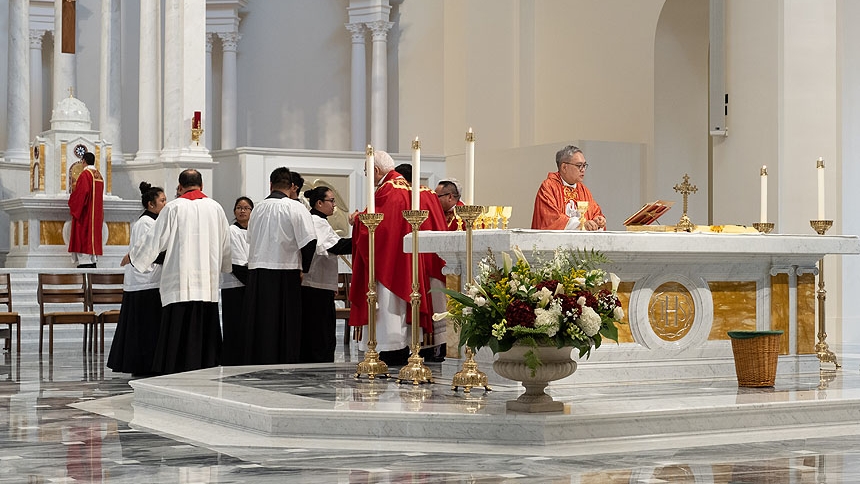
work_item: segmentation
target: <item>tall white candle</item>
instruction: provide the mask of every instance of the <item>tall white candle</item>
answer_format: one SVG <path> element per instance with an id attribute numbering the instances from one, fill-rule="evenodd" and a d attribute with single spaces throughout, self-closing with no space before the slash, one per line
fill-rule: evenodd
<path id="1" fill-rule="evenodd" d="M 471 126 L 466 134 L 467 148 L 466 182 L 465 205 L 474 205 L 474 180 L 475 172 L 474 174 L 475 138 Z"/>
<path id="2" fill-rule="evenodd" d="M 412 210 L 420 210 L 420 142 L 418 137 L 416 137 L 412 144 L 413 153 L 412 154 L 412 178 L 411 182 L 412 200 Z"/>
<path id="3" fill-rule="evenodd" d="M 766 164 L 761 167 L 761 183 L 760 217 L 760 223 L 767 223 L 767 177 L 768 177 Z"/>
<path id="4" fill-rule="evenodd" d="M 374 159 L 374 152 L 372 146 L 368 144 L 366 151 L 366 161 L 365 165 L 366 181 L 367 213 L 375 213 L 375 191 L 374 168 L 375 164 Z"/>
<path id="5" fill-rule="evenodd" d="M 819 157 L 816 164 L 817 168 L 818 194 L 818 220 L 825 220 L 825 208 L 824 187 L 824 161 L 822 157 Z"/>

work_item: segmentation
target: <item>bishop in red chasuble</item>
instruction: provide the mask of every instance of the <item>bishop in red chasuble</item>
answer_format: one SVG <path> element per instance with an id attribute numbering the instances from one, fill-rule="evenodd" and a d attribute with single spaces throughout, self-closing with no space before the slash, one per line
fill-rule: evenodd
<path id="1" fill-rule="evenodd" d="M 582 182 L 588 165 L 585 161 L 584 156 L 579 148 L 571 145 L 564 148 L 557 153 L 556 160 L 558 171 L 549 173 L 539 188 L 535 199 L 533 216 L 531 228 L 549 230 L 580 230 L 580 219 L 577 210 L 577 202 L 588 202 L 588 207 L 584 217 L 584 230 L 605 230 L 606 221 L 601 209 L 593 197 L 590 191 Z"/>

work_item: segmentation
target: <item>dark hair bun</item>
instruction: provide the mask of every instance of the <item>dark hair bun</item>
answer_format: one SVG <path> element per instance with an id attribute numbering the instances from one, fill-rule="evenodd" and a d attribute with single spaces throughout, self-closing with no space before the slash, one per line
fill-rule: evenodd
<path id="1" fill-rule="evenodd" d="M 139 186 L 139 191 L 140 189 L 141 194 L 145 194 L 146 192 L 152 188 L 152 185 L 145 181 L 142 181 Z"/>
<path id="2" fill-rule="evenodd" d="M 312 196 L 315 190 L 316 189 L 309 189 L 304 192 L 304 197 L 308 199 L 310 199 Z"/>

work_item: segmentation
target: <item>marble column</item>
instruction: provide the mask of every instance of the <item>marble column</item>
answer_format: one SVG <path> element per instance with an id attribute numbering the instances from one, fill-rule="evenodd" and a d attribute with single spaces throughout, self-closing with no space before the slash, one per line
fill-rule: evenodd
<path id="1" fill-rule="evenodd" d="M 112 144 L 112 162 L 123 161 L 123 152 L 121 146 L 121 40 L 121 23 L 120 0 L 102 0 L 101 11 L 101 26 L 100 77 L 101 81 L 99 115 L 99 128 L 102 139 Z"/>
<path id="2" fill-rule="evenodd" d="M 238 100 L 237 85 L 237 44 L 241 37 L 238 33 L 232 32 L 230 33 L 219 33 L 218 35 L 221 40 L 223 53 L 222 62 L 221 112 L 221 150 L 236 149 Z"/>
<path id="3" fill-rule="evenodd" d="M 206 96 L 205 107 L 203 113 L 203 120 L 205 147 L 211 151 L 213 148 L 213 138 L 212 134 L 213 124 L 211 113 L 213 113 L 212 58 L 212 53 L 214 41 L 216 34 L 212 33 L 206 33 Z"/>
<path id="4" fill-rule="evenodd" d="M 9 0 L 8 64 L 7 105 L 7 142 L 5 150 L 5 161 L 17 161 L 28 162 L 28 144 L 30 124 L 29 114 L 29 51 L 28 47 L 29 31 L 29 0 Z"/>
<path id="5" fill-rule="evenodd" d="M 45 130 L 43 122 L 43 79 L 42 50 L 44 37 L 46 30 L 32 29 L 29 31 L 30 53 L 30 134 L 28 140 Z"/>
<path id="6" fill-rule="evenodd" d="M 387 150 L 387 135 L 388 129 L 387 112 L 388 106 L 387 99 L 388 95 L 387 52 L 387 34 L 394 23 L 385 21 L 376 21 L 367 23 L 372 35 L 371 97 L 371 143 L 375 149 Z"/>
<path id="7" fill-rule="evenodd" d="M 349 23 L 344 25 L 351 34 L 352 44 L 351 71 L 351 141 L 350 148 L 354 151 L 363 151 L 368 141 L 366 126 L 367 119 L 366 108 L 367 104 L 366 93 L 366 57 L 365 48 L 367 27 L 361 23 Z"/>
<path id="8" fill-rule="evenodd" d="M 191 125 L 194 111 L 204 111 L 206 100 L 206 7 L 205 0 L 167 0 L 165 4 L 164 73 L 163 147 L 160 159 L 167 162 L 212 161 L 205 146 L 205 131 L 199 145 L 193 142 L 191 136 Z"/>
<path id="9" fill-rule="evenodd" d="M 54 0 L 54 19 L 55 23 L 54 32 L 53 79 L 53 91 L 51 109 L 55 107 L 60 100 L 71 95 L 77 95 L 76 80 L 76 53 L 62 53 L 62 20 L 63 0 Z"/>
<path id="10" fill-rule="evenodd" d="M 160 110 L 159 97 L 160 71 L 158 65 L 159 37 L 159 0 L 140 0 L 140 34 L 139 67 L 138 148 L 135 161 L 144 162 L 157 160 L 159 152 L 159 116 Z"/>

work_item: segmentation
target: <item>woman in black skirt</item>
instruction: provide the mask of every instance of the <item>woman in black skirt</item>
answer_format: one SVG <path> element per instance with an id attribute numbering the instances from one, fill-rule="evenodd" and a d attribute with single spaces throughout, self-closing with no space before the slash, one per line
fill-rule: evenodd
<path id="1" fill-rule="evenodd" d="M 130 264 L 125 266 L 122 304 L 117 328 L 111 345 L 107 366 L 117 372 L 130 373 L 134 376 L 151 374 L 153 358 L 161 324 L 161 301 L 159 293 L 159 285 L 161 274 L 161 261 L 157 260 L 148 272 L 140 272 Z M 141 192 L 141 201 L 145 211 L 131 227 L 130 248 L 143 238 L 154 225 L 158 214 L 167 202 L 163 189 L 158 187 L 152 187 L 148 182 L 141 182 L 139 187 Z M 163 254 L 159 257 L 163 260 Z"/>
<path id="2" fill-rule="evenodd" d="M 327 217 L 333 214 L 336 206 L 336 200 L 333 193 L 328 187 L 320 186 L 311 190 L 306 190 L 304 194 L 311 206 L 311 212 L 317 237 L 316 251 L 309 272 L 303 276 L 301 292 L 302 304 L 301 363 L 333 362 L 336 345 L 336 319 L 334 297 L 337 289 L 338 269 L 337 256 L 352 253 L 351 238 L 340 238 L 327 221 Z"/>
<path id="3" fill-rule="evenodd" d="M 221 280 L 222 328 L 223 339 L 222 352 L 222 365 L 238 365 L 247 364 L 247 359 L 244 355 L 244 340 L 241 325 L 243 303 L 248 274 L 248 256 L 247 227 L 254 204 L 249 198 L 244 196 L 238 198 L 234 205 L 235 223 L 229 227 L 230 233 L 232 256 L 232 273 L 222 273 Z"/>

